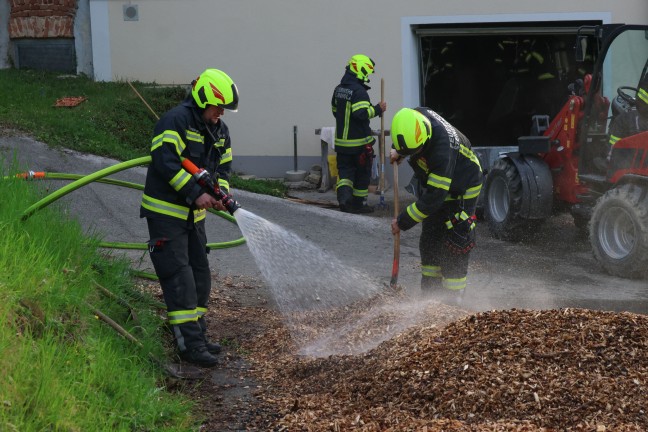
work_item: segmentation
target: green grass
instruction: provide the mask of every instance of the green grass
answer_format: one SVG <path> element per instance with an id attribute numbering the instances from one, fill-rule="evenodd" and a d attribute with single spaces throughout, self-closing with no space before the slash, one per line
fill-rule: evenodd
<path id="1" fill-rule="evenodd" d="M 162 321 L 148 303 L 130 295 L 133 285 L 126 260 L 106 254 L 96 247 L 98 239 L 85 237 L 78 223 L 63 219 L 61 209 L 54 205 L 41 209 L 25 221 L 21 221 L 22 212 L 41 197 L 38 183 L 15 180 L 2 180 L 3 173 L 0 168 L 0 288 L 0 368 L 3 372 L 0 390 L 0 429 L 22 431 L 186 431 L 197 430 L 200 422 L 193 411 L 193 402 L 180 394 L 165 391 L 162 372 L 148 357 L 149 353 L 164 359 Z M 128 341 L 93 314 L 95 308 L 117 321 L 140 340 L 142 348 Z M 127 301 L 137 310 L 138 322 L 131 321 L 124 307 L 98 293 L 95 281 Z"/>
<path id="2" fill-rule="evenodd" d="M 5 69 L 0 71 L 0 125 L 22 131 L 47 144 L 124 161 L 148 155 L 152 133 L 157 118 L 126 82 L 95 82 L 83 76 L 70 76 L 41 71 Z M 133 82 L 133 86 L 158 117 L 176 105 L 186 96 L 187 88 L 180 86 L 176 87 L 160 86 L 153 83 Z M 245 180 L 235 175 L 231 182 L 233 188 L 285 198 L 287 188 L 281 181 Z M 65 97 L 74 97 L 85 96 L 87 100 L 75 107 L 68 108 L 54 107 L 57 99 Z"/>
<path id="3" fill-rule="evenodd" d="M 282 181 L 276 180 L 245 179 L 235 174 L 234 173 L 230 180 L 232 187 L 239 189 L 282 198 L 286 196 L 287 187 Z"/>
<path id="4" fill-rule="evenodd" d="M 84 76 L 64 76 L 50 72 L 26 70 L 5 69 L 0 71 L 0 125 L 17 129 L 28 133 L 37 139 L 53 146 L 60 146 L 83 152 L 125 160 L 147 155 L 150 147 L 150 139 L 156 118 L 126 82 L 95 82 Z M 137 83 L 131 83 L 158 115 L 179 103 L 186 95 L 186 88 L 158 86 L 154 84 Z M 81 97 L 88 99 L 75 107 L 53 107 L 57 99 L 65 97 Z"/>

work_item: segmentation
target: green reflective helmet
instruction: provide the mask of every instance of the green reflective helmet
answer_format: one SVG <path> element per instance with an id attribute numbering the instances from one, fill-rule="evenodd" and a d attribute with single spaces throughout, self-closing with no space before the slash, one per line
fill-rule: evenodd
<path id="1" fill-rule="evenodd" d="M 204 108 L 208 105 L 215 105 L 231 111 L 236 112 L 238 107 L 239 97 L 238 91 L 234 82 L 227 74 L 220 70 L 216 69 L 207 69 L 193 82 L 192 89 L 192 95 L 196 103 L 200 108 Z"/>
<path id="2" fill-rule="evenodd" d="M 391 134 L 395 150 L 401 155 L 410 155 L 416 153 L 422 146 L 432 135 L 432 128 L 429 119 L 419 112 L 413 109 L 407 108 L 403 108 L 394 115 L 391 125 Z"/>
<path id="3" fill-rule="evenodd" d="M 349 60 L 348 65 L 350 71 L 359 79 L 365 82 L 369 82 L 369 77 L 374 71 L 375 62 L 367 56 L 362 54 L 357 54 L 352 56 Z"/>

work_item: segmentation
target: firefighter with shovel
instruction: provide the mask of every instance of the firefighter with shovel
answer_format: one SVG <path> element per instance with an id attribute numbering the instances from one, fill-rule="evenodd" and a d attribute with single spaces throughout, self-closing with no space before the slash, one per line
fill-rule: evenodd
<path id="1" fill-rule="evenodd" d="M 475 247 L 475 210 L 482 183 L 482 170 L 478 159 L 471 149 L 469 140 L 441 116 L 428 108 L 403 108 L 394 115 L 391 126 L 392 147 L 390 154 L 390 163 L 401 163 L 405 156 L 409 156 L 408 162 L 414 171 L 417 201 L 410 205 L 391 221 L 391 230 L 394 235 L 411 228 L 418 223 L 423 223 L 419 243 L 422 273 L 421 288 L 424 294 L 429 294 L 449 303 L 460 303 L 465 289 L 470 252 Z"/>
<path id="2" fill-rule="evenodd" d="M 237 87 L 228 75 L 218 69 L 206 69 L 192 84 L 191 92 L 183 102 L 163 115 L 155 126 L 151 149 L 151 162 L 148 169 L 139 217 L 146 217 L 150 236 L 149 253 L 161 286 L 167 308 L 168 321 L 173 331 L 182 360 L 206 367 L 216 366 L 221 346 L 206 339 L 206 323 L 204 318 L 211 289 L 211 275 L 207 255 L 205 225 L 206 210 L 211 208 L 233 212 L 235 206 L 227 205 L 231 200 L 228 182 L 232 157 L 229 130 L 221 118 L 225 110 L 237 111 L 239 97 Z M 219 195 L 205 187 L 205 183 L 199 175 L 193 175 L 184 168 L 183 161 L 202 170 L 196 174 L 215 173 L 210 183 L 219 185 L 225 192 Z"/>
<path id="3" fill-rule="evenodd" d="M 337 198 L 341 212 L 354 213 L 373 213 L 373 207 L 367 205 L 368 189 L 370 183 L 374 154 L 373 146 L 375 142 L 370 125 L 370 119 L 383 115 L 387 108 L 385 100 L 372 106 L 368 95 L 370 75 L 374 73 L 375 62 L 367 56 L 362 54 L 352 55 L 349 60 L 340 83 L 335 87 L 331 102 L 332 113 L 336 120 L 335 145 L 337 167 L 339 175 L 339 179 L 336 185 Z"/>

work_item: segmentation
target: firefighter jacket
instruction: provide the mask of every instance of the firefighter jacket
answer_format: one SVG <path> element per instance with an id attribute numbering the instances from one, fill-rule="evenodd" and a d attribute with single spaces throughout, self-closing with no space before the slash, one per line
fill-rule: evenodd
<path id="1" fill-rule="evenodd" d="M 331 103 L 333 115 L 336 119 L 335 148 L 336 152 L 350 154 L 356 154 L 362 152 L 365 145 L 375 143 L 370 126 L 370 119 L 383 114 L 379 104 L 372 105 L 367 90 L 371 88 L 366 85 L 354 75 L 348 69 L 342 78 L 340 83 L 334 90 Z"/>
<path id="2" fill-rule="evenodd" d="M 426 108 L 416 108 L 429 119 L 432 127 L 432 136 L 423 146 L 423 150 L 419 153 L 411 156 L 408 161 L 422 186 L 422 192 L 417 201 L 407 207 L 398 217 L 398 225 L 401 230 L 408 230 L 441 208 L 445 201 L 476 199 L 479 195 L 483 179 L 481 167 L 477 157 L 470 147 L 470 143 L 461 133 L 435 112 Z"/>
<path id="3" fill-rule="evenodd" d="M 147 174 L 140 211 L 140 217 L 170 217 L 182 220 L 188 220 L 193 212 L 193 220 L 197 222 L 205 218 L 206 210 L 195 209 L 194 202 L 197 197 L 206 192 L 189 173 L 181 167 L 181 158 L 187 158 L 200 168 L 207 170 L 222 189 L 229 190 L 229 176 L 232 158 L 229 130 L 221 118 L 216 125 L 207 125 L 201 116 L 203 110 L 196 105 L 190 94 L 182 103 L 164 114 L 155 126 L 151 148 L 151 161 Z"/>
<path id="4" fill-rule="evenodd" d="M 641 115 L 636 109 L 632 109 L 632 110 L 622 113 L 615 117 L 611 122 L 609 128 L 609 140 L 610 150 L 619 140 L 648 130 L 648 118 Z"/>

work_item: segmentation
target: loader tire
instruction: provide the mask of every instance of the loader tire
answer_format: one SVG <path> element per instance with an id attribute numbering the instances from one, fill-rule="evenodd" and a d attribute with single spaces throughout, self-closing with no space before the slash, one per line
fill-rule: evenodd
<path id="1" fill-rule="evenodd" d="M 488 173 L 485 184 L 484 205 L 484 216 L 492 235 L 498 239 L 510 241 L 518 241 L 531 240 L 537 236 L 540 226 L 544 223 L 544 219 L 526 219 L 519 215 L 522 203 L 523 193 L 523 187 L 521 177 L 516 167 L 511 161 L 504 159 L 498 159 L 493 165 Z"/>
<path id="2" fill-rule="evenodd" d="M 631 279 L 648 278 L 648 187 L 632 184 L 626 184 L 607 191 L 598 201 L 594 208 L 589 228 L 589 237 L 595 258 L 602 266 L 606 272 L 612 275 Z"/>

